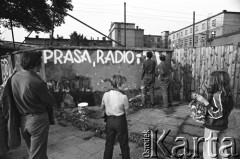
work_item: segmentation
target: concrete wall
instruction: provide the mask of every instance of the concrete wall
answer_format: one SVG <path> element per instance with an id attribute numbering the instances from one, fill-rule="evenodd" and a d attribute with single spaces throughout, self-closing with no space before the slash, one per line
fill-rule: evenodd
<path id="1" fill-rule="evenodd" d="M 40 75 L 48 84 L 50 89 L 56 98 L 59 105 L 66 98 L 66 94 L 70 94 L 76 103 L 85 101 L 90 103 L 92 105 L 100 104 L 103 93 L 111 88 L 110 83 L 107 81 L 115 74 L 125 77 L 126 81 L 122 87 L 128 95 L 129 98 L 137 95 L 141 92 L 140 88 L 141 84 L 142 63 L 146 58 L 146 51 L 154 51 L 149 49 L 135 48 L 118 48 L 108 47 L 110 48 L 102 47 L 46 47 L 42 48 L 29 50 L 19 52 L 15 52 L 15 59 L 18 70 L 20 69 L 19 62 L 19 55 L 25 52 L 30 52 L 34 50 L 40 50 L 43 54 L 43 61 L 42 68 Z M 160 64 L 159 56 L 161 52 L 167 52 L 167 58 L 170 62 L 171 50 L 163 49 L 155 49 L 153 59 L 157 61 L 157 64 Z M 1 65 L 2 70 L 12 70 L 9 56 L 0 60 L 7 62 Z M 156 82 L 155 87 L 159 91 L 159 82 Z M 5 77 L 11 73 L 5 73 L 2 77 L 7 78 Z M 156 77 L 158 73 L 156 68 Z M 157 96 L 159 100 L 160 93 Z"/>

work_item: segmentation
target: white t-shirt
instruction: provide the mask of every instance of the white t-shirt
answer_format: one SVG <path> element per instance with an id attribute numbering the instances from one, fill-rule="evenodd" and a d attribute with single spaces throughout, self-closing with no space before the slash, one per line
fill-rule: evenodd
<path id="1" fill-rule="evenodd" d="M 105 105 L 106 113 L 107 115 L 111 115 L 118 116 L 123 115 L 125 111 L 125 109 L 128 109 L 129 107 L 128 99 L 126 95 L 124 95 L 120 92 L 115 90 L 111 90 L 111 91 L 104 93 L 102 101 L 102 105 Z"/>

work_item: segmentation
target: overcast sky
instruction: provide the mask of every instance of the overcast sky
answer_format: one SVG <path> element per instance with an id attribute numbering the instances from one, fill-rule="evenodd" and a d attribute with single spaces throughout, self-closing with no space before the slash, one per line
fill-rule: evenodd
<path id="1" fill-rule="evenodd" d="M 111 22 L 124 22 L 124 2 L 126 2 L 126 19 L 127 23 L 135 23 L 135 25 L 144 30 L 145 35 L 151 34 L 152 35 L 160 35 L 162 31 L 175 31 L 192 24 L 193 18 L 193 11 L 195 11 L 196 18 L 196 22 L 204 19 L 208 17 L 219 13 L 225 10 L 229 11 L 240 12 L 240 0 L 71 0 L 74 7 L 70 14 L 106 35 L 108 36 Z M 90 39 L 92 37 L 96 40 L 98 36 L 101 40 L 103 36 L 80 23 L 69 17 L 65 17 L 65 23 L 60 27 L 55 28 L 54 37 L 58 35 L 68 39 L 70 35 L 74 30 Z M 15 41 L 22 42 L 28 34 L 24 29 L 20 29 L 14 28 Z M 9 30 L 2 28 L 1 30 L 3 39 L 8 41 L 12 40 L 11 32 Z M 40 33 L 38 37 L 49 37 L 49 35 Z M 35 37 L 36 33 L 32 33 L 30 37 Z"/>

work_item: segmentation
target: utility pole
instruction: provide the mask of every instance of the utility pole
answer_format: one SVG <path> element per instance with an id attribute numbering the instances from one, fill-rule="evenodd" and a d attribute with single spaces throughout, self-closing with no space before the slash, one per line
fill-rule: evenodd
<path id="1" fill-rule="evenodd" d="M 124 2 L 124 45 L 126 48 L 126 2 Z"/>
<path id="2" fill-rule="evenodd" d="M 13 26 L 11 18 L 10 20 L 11 30 L 12 34 L 12 38 L 14 50 L 15 52 L 15 42 L 14 37 Z M 11 51 L 10 54 L 12 65 L 13 70 L 15 67 L 15 63 L 14 56 Z"/>
<path id="3" fill-rule="evenodd" d="M 193 13 L 193 47 L 194 49 L 195 37 L 195 10 Z"/>

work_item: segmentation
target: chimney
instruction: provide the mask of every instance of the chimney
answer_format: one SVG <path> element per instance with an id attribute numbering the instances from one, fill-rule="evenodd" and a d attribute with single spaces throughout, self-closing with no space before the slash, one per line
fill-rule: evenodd
<path id="1" fill-rule="evenodd" d="M 138 25 L 137 27 L 136 25 L 136 29 L 139 29 Z"/>
<path id="2" fill-rule="evenodd" d="M 40 38 L 39 37 L 39 35 L 36 35 L 36 39 Z"/>
<path id="3" fill-rule="evenodd" d="M 102 40 L 105 41 L 107 39 L 104 37 L 102 37 Z"/>

